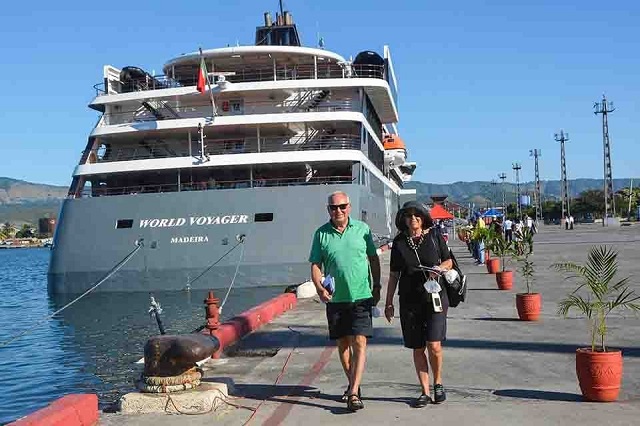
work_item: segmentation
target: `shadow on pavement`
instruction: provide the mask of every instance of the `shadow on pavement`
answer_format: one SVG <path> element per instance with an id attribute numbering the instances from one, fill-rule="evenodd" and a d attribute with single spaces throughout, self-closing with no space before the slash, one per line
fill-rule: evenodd
<path id="1" fill-rule="evenodd" d="M 561 401 L 574 402 L 583 400 L 581 395 L 563 392 L 545 391 L 526 389 L 504 389 L 500 390 L 493 391 L 494 395 L 514 398 L 527 399 L 551 401 Z"/>
<path id="2" fill-rule="evenodd" d="M 271 402 L 284 403 L 325 409 L 333 414 L 351 414 L 352 412 L 346 408 L 346 404 L 340 401 L 341 395 L 331 395 L 323 393 L 315 387 L 292 385 L 245 384 L 236 384 L 232 395 L 235 397 L 258 400 L 259 401 L 265 400 Z M 366 398 L 362 400 L 366 402 Z"/>
<path id="3" fill-rule="evenodd" d="M 362 398 L 363 402 L 370 401 L 380 401 L 387 402 L 400 403 L 405 404 L 413 408 L 415 401 L 416 397 L 412 398 L 408 397 L 369 397 L 363 396 Z"/>
<path id="4" fill-rule="evenodd" d="M 479 317 L 477 318 L 473 318 L 473 320 L 484 321 L 489 321 L 494 322 L 492 321 L 499 322 L 520 322 L 520 319 L 511 317 L 511 318 L 491 317 Z"/>
<path id="5" fill-rule="evenodd" d="M 542 353 L 559 353 L 574 354 L 577 348 L 585 346 L 585 344 L 567 343 L 508 341 L 448 338 L 442 343 L 446 347 L 488 350 L 500 350 Z M 257 339 L 248 341 L 245 347 L 249 347 L 253 350 L 276 348 L 280 349 L 284 342 L 288 342 L 294 334 L 291 330 L 274 330 L 268 332 L 268 339 Z M 324 347 L 330 342 L 325 328 L 309 328 L 308 331 L 300 331 L 294 344 L 295 348 Z M 374 327 L 374 336 L 368 340 L 368 346 L 383 345 L 392 345 L 403 349 L 403 339 L 398 329 Z M 640 357 L 640 346 L 622 348 L 624 357 Z M 512 322 L 522 322 L 515 318 L 474 318 L 481 321 Z"/>
<path id="6" fill-rule="evenodd" d="M 485 349 L 508 350 L 530 352 L 536 352 L 569 353 L 574 354 L 577 348 L 586 345 L 566 344 L 543 342 L 512 342 L 488 340 L 460 339 L 448 339 L 442 344 L 447 347 L 451 347 L 473 349 Z M 622 347 L 623 357 L 640 357 L 640 347 Z"/>

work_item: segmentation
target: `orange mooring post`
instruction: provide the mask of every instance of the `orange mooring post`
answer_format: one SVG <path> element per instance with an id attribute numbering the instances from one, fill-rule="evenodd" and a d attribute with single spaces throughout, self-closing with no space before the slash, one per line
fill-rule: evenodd
<path id="1" fill-rule="evenodd" d="M 213 291 L 209 291 L 208 296 L 204 301 L 206 305 L 205 309 L 206 317 L 206 327 L 213 335 L 213 331 L 218 329 L 219 325 L 219 306 L 218 308 L 219 299 L 215 297 Z"/>

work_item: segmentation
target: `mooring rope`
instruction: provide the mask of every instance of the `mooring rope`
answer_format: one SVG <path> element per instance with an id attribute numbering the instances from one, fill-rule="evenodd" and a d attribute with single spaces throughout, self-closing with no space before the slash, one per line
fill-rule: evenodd
<path id="1" fill-rule="evenodd" d="M 51 319 L 81 299 L 94 290 L 107 280 L 126 264 L 144 245 L 142 238 L 135 241 L 136 248 L 134 249 L 119 262 L 101 279 L 82 294 L 53 313 L 36 322 L 33 326 L 16 335 L 8 340 L 0 343 L 0 348 L 4 347 L 17 340 Z"/>
<path id="2" fill-rule="evenodd" d="M 236 267 L 235 272 L 230 285 L 224 298 L 219 308 L 219 313 L 222 314 L 222 309 L 226 302 L 229 296 L 235 282 L 239 269 L 239 267 L 242 261 L 244 254 L 245 245 L 243 244 L 245 237 L 243 234 L 239 239 L 239 244 L 242 244 L 241 251 Z"/>
<path id="3" fill-rule="evenodd" d="M 235 245 L 230 249 L 214 262 L 205 269 L 202 273 L 192 280 L 191 279 L 188 283 L 189 285 L 194 282 L 196 281 L 203 276 L 212 268 L 217 264 L 240 245 L 244 243 L 245 237 L 244 233 L 243 235 L 238 236 L 238 243 Z"/>

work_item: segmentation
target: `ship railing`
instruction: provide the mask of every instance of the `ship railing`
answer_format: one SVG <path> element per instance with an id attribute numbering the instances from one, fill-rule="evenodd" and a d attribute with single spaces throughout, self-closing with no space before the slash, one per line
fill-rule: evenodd
<path id="1" fill-rule="evenodd" d="M 336 63 L 318 63 L 317 68 L 313 65 L 279 65 L 275 67 L 267 67 L 232 69 L 216 69 L 215 72 L 224 73 L 226 81 L 233 83 L 271 81 L 317 79 L 346 78 L 368 78 L 385 79 L 385 66 L 360 64 L 356 65 L 344 65 Z M 198 69 L 194 66 L 192 76 L 175 78 L 165 75 L 155 76 L 150 84 L 148 79 L 132 80 L 120 85 L 121 89 L 118 93 L 196 86 Z M 106 93 L 105 82 L 93 85 L 97 96 L 115 93 Z"/>
<path id="2" fill-rule="evenodd" d="M 302 106 L 293 100 L 277 103 L 264 101 L 244 103 L 239 100 L 224 100 L 216 102 L 217 111 L 219 116 L 249 115 L 259 114 L 305 112 L 327 112 L 350 111 L 362 111 L 358 100 L 342 99 L 344 100 L 330 100 L 320 101 L 317 105 L 306 107 Z M 210 102 L 186 106 L 180 106 L 167 102 L 155 108 L 151 111 L 144 107 L 133 110 L 106 113 L 102 115 L 103 119 L 99 122 L 100 126 L 125 124 L 130 123 L 163 120 L 198 118 L 211 116 L 211 106 Z"/>
<path id="3" fill-rule="evenodd" d="M 207 139 L 205 153 L 210 156 L 232 154 L 300 151 L 323 150 L 360 150 L 361 140 L 360 135 L 350 134 L 330 134 L 319 132 L 311 138 L 304 138 L 304 134 L 288 139 L 284 137 L 241 138 L 229 139 Z M 87 156 L 99 163 L 164 158 L 189 157 L 189 140 L 169 142 L 164 141 L 154 142 L 147 141 L 143 144 L 131 144 L 111 146 L 105 151 L 92 150 L 94 155 Z M 191 156 L 200 156 L 199 143 L 193 139 Z"/>
<path id="4" fill-rule="evenodd" d="M 103 82 L 101 83 L 96 84 L 92 87 L 94 88 L 96 97 L 104 95 L 108 94 L 107 93 L 105 89 L 105 83 Z"/>
<path id="5" fill-rule="evenodd" d="M 122 195 L 131 195 L 153 193 L 164 193 L 194 191 L 229 189 L 242 189 L 268 187 L 278 187 L 320 185 L 349 184 L 353 184 L 358 181 L 351 176 L 337 176 L 325 176 L 282 178 L 268 178 L 254 177 L 254 179 L 234 180 L 219 180 L 211 179 L 204 181 L 195 181 L 178 184 L 157 184 L 135 185 L 116 187 L 97 186 L 92 188 L 86 186 L 80 193 L 81 198 Z"/>

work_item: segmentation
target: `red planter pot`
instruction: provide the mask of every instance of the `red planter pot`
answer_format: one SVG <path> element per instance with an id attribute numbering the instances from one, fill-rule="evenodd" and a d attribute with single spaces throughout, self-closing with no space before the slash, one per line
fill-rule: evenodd
<path id="1" fill-rule="evenodd" d="M 499 290 L 510 290 L 513 285 L 513 271 L 502 271 L 496 273 L 496 280 Z"/>
<path id="2" fill-rule="evenodd" d="M 580 348 L 576 350 L 576 371 L 580 387 L 582 394 L 586 400 L 600 402 L 609 402 L 616 401 L 618 397 L 620 389 L 623 371 L 623 362 L 621 350 L 612 350 L 608 352 L 594 352 L 589 348 Z"/>
<path id="3" fill-rule="evenodd" d="M 516 306 L 519 318 L 524 321 L 534 321 L 538 320 L 540 315 L 542 302 L 541 295 L 538 293 L 521 293 L 516 295 Z"/>
<path id="4" fill-rule="evenodd" d="M 487 269 L 489 274 L 494 274 L 500 271 L 500 259 L 496 258 L 492 258 L 487 261 Z"/>

